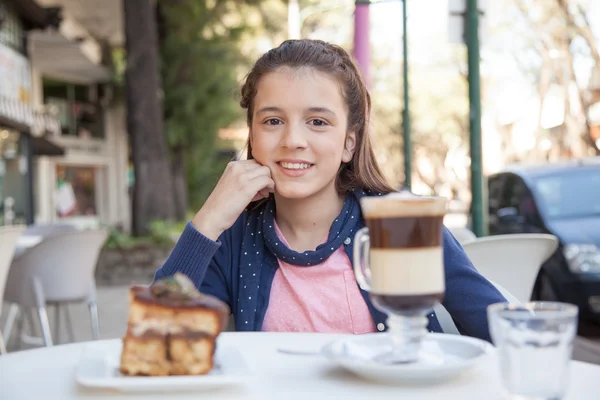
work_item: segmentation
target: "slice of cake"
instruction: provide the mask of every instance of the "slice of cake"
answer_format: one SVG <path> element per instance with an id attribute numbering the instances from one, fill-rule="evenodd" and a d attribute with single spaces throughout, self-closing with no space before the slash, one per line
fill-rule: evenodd
<path id="1" fill-rule="evenodd" d="M 127 332 L 123 340 L 120 369 L 122 374 L 131 375 L 163 376 L 168 375 L 204 375 L 213 368 L 213 358 L 216 347 L 216 338 L 226 325 L 229 312 L 228 306 L 216 297 L 200 293 L 185 275 L 178 273 L 171 277 L 157 281 L 149 287 L 133 286 L 130 290 L 130 306 Z"/>

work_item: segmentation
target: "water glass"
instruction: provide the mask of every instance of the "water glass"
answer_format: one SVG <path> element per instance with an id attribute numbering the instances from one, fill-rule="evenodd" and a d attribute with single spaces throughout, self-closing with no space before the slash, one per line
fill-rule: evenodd
<path id="1" fill-rule="evenodd" d="M 490 305 L 487 311 L 491 337 L 498 351 L 502 384 L 511 399 L 530 400 L 547 400 L 562 399 L 568 386 L 569 364 L 572 353 L 573 340 L 577 329 L 578 307 L 570 304 L 555 302 L 531 302 L 520 305 L 504 303 Z"/>

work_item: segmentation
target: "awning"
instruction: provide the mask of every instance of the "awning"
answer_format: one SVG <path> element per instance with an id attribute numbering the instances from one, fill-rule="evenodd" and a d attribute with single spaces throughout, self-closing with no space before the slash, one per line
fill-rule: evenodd
<path id="1" fill-rule="evenodd" d="M 54 79 L 83 84 L 91 84 L 99 82 L 108 82 L 111 78 L 111 73 L 109 69 L 104 66 L 95 63 L 86 56 L 79 42 L 70 40 L 63 36 L 59 31 L 31 31 L 28 36 L 31 48 L 30 55 L 31 61 L 37 70 L 41 71 L 44 75 Z"/>
<path id="2" fill-rule="evenodd" d="M 31 152 L 33 156 L 61 156 L 65 154 L 65 149 L 52 142 L 52 141 L 43 137 L 38 137 L 32 136 L 30 141 L 31 145 Z"/>
<path id="3" fill-rule="evenodd" d="M 40 6 L 33 0 L 9 0 L 23 19 L 24 19 L 34 28 L 45 28 L 49 26 L 59 27 L 60 23 L 60 9 L 56 7 L 45 8 Z"/>

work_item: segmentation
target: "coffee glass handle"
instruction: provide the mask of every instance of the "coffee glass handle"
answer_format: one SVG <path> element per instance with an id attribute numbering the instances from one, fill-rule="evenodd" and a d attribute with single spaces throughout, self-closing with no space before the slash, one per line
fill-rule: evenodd
<path id="1" fill-rule="evenodd" d="M 368 228 L 364 227 L 355 233 L 353 256 L 353 267 L 355 276 L 360 288 L 366 291 L 370 291 L 371 273 L 369 263 L 370 237 L 369 238 Z"/>

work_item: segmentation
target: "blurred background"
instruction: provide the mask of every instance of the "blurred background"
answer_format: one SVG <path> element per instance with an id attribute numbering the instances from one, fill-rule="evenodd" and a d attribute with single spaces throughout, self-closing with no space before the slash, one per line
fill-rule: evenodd
<path id="1" fill-rule="evenodd" d="M 561 245 L 551 260 L 572 275 L 555 278 L 549 287 L 536 286 L 538 298 L 552 286 L 550 297 L 582 305 L 597 321 L 600 314 L 600 279 L 600 251 L 600 1 L 592 0 L 15 0 L 0 0 L 0 225 L 65 223 L 82 228 L 108 227 L 111 233 L 100 256 L 96 276 L 98 285 L 127 285 L 134 281 L 148 283 L 169 252 L 187 220 L 203 205 L 227 163 L 242 154 L 248 133 L 244 113 L 239 106 L 239 88 L 256 58 L 288 38 L 315 38 L 341 45 L 355 56 L 365 74 L 373 100 L 371 129 L 379 162 L 395 187 L 409 187 L 414 193 L 443 195 L 451 201 L 445 224 L 452 228 L 468 228 L 477 235 L 543 232 L 558 236 Z M 122 288 L 123 302 L 114 303 L 113 311 L 123 307 L 126 291 Z"/>
<path id="2" fill-rule="evenodd" d="M 410 138 L 410 188 L 417 193 L 434 193 L 448 197 L 458 215 L 449 223 L 466 224 L 471 201 L 470 110 L 467 38 L 465 34 L 467 0 L 396 1 L 226 0 L 0 0 L 0 208 L 0 224 L 69 220 L 83 226 L 108 225 L 137 236 L 147 235 L 157 221 L 183 222 L 202 205 L 226 163 L 242 149 L 248 136 L 243 113 L 238 104 L 238 90 L 254 59 L 287 38 L 317 38 L 341 45 L 355 54 L 368 80 L 374 103 L 372 129 L 378 156 L 387 176 L 397 187 L 407 183 L 404 138 Z M 485 177 L 515 163 L 550 163 L 600 154 L 600 3 L 589 0 L 479 0 L 479 60 L 478 95 L 481 101 L 479 170 Z M 403 117 L 407 98 L 409 112 Z M 403 31 L 406 19 L 406 49 Z"/>

